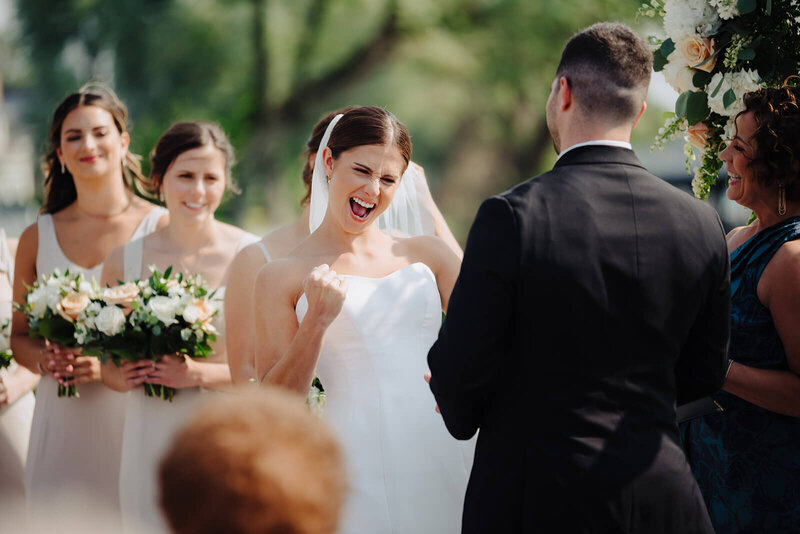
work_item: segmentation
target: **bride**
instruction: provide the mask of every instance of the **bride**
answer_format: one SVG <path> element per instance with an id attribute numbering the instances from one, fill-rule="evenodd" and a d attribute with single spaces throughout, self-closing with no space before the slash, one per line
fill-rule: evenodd
<path id="1" fill-rule="evenodd" d="M 440 421 L 422 376 L 427 372 L 426 353 L 436 338 L 460 264 L 456 255 L 440 238 L 428 236 L 405 238 L 381 230 L 377 223 L 401 189 L 411 154 L 411 139 L 404 125 L 385 109 L 368 106 L 353 109 L 331 121 L 317 155 L 311 205 L 312 234 L 287 257 L 264 265 L 256 280 L 257 371 L 262 383 L 282 385 L 304 394 L 316 373 L 328 392 L 324 418 L 333 426 L 345 448 L 350 484 L 350 493 L 341 532 L 354 533 L 414 532 L 418 534 L 459 532 L 463 499 L 471 464 L 473 444 L 453 441 Z M 381 227 L 397 228 L 382 218 Z"/>

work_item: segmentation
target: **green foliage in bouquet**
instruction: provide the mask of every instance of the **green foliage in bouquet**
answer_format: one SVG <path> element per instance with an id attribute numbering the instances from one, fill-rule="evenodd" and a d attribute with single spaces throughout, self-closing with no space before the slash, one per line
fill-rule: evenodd
<path id="1" fill-rule="evenodd" d="M 174 277 L 170 266 L 163 274 L 151 266 L 151 275 L 147 279 L 126 283 L 104 289 L 101 298 L 91 310 L 81 345 L 84 354 L 96 356 L 105 364 L 109 359 L 118 366 L 125 360 L 129 361 L 150 360 L 157 361 L 162 354 L 184 354 L 193 358 L 205 358 L 213 352 L 211 345 L 217 338 L 217 332 L 211 322 L 220 309 L 214 299 L 214 293 L 204 286 L 199 275 L 184 276 L 181 272 Z M 145 383 L 144 388 L 147 395 L 171 401 L 175 394 L 175 389 L 167 386 Z"/>
<path id="2" fill-rule="evenodd" d="M 10 347 L 9 339 L 10 335 L 10 322 L 8 321 L 0 325 L 0 369 L 9 367 L 13 359 Z"/>
<path id="3" fill-rule="evenodd" d="M 325 390 L 320 379 L 316 376 L 314 376 L 313 380 L 308 392 L 306 401 L 309 408 L 314 415 L 321 416 L 324 410 L 327 398 Z"/>
<path id="4" fill-rule="evenodd" d="M 680 95 L 676 102 L 675 113 L 666 119 L 664 128 L 659 130 L 653 147 L 662 147 L 663 143 L 682 133 L 686 136 L 687 169 L 692 172 L 695 157 L 693 147 L 701 150 L 700 165 L 694 169 L 693 190 L 696 197 L 705 199 L 718 178 L 722 163 L 716 155 L 735 134 L 735 116 L 743 107 L 743 94 L 762 87 L 783 85 L 787 79 L 800 71 L 800 7 L 797 0 L 652 0 L 640 7 L 638 15 L 662 19 L 666 38 L 651 36 L 650 41 L 654 48 L 654 70 L 663 72 L 666 80 Z"/>

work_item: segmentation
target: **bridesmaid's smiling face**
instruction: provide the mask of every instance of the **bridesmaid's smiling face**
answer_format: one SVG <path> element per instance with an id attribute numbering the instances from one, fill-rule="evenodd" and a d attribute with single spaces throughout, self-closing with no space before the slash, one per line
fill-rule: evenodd
<path id="1" fill-rule="evenodd" d="M 82 105 L 72 110 L 65 118 L 61 128 L 60 143 L 57 154 L 68 170 L 75 178 L 101 178 L 115 172 L 122 176 L 122 158 L 126 154 L 129 142 L 128 133 L 120 133 L 111 114 L 101 107 L 90 105 Z"/>
<path id="2" fill-rule="evenodd" d="M 212 217 L 222 200 L 226 187 L 226 161 L 223 153 L 211 144 L 185 151 L 176 157 L 164 175 L 162 190 L 165 202 L 170 212 L 170 217 L 178 217 L 193 219 L 204 219 Z"/>
<path id="3" fill-rule="evenodd" d="M 405 167 L 405 162 L 399 149 L 393 144 L 386 145 L 364 145 L 352 148 L 340 154 L 337 159 L 333 159 L 330 149 L 326 148 L 322 160 L 327 174 L 330 178 L 329 186 L 330 196 L 326 217 L 335 216 L 346 231 L 361 232 L 371 224 L 390 205 L 398 186 Z"/>

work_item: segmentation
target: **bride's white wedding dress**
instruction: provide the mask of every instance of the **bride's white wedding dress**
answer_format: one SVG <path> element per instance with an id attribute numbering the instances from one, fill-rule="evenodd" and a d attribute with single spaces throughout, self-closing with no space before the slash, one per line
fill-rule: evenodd
<path id="1" fill-rule="evenodd" d="M 119 488 L 123 533 L 128 534 L 168 534 L 170 530 L 161 512 L 158 502 L 158 467 L 160 460 L 183 423 L 190 418 L 200 405 L 215 392 L 198 387 L 182 388 L 177 390 L 172 402 L 145 395 L 142 386 L 124 394 L 126 406 L 119 479 Z M 143 272 L 143 240 L 126 243 L 124 251 L 125 280 L 134 280 L 149 273 Z M 220 312 L 212 322 L 219 332 L 216 345 L 224 347 L 224 321 L 221 304 L 224 299 L 225 287 L 218 288 L 214 298 L 220 302 Z M 246 246 L 259 240 L 257 235 L 246 233 L 239 243 L 237 252 Z M 215 361 L 213 354 L 209 359 L 199 361 Z"/>
<path id="2" fill-rule="evenodd" d="M 449 435 L 441 418 L 435 411 L 435 401 L 423 377 L 428 370 L 426 362 L 427 353 L 437 336 L 441 321 L 441 303 L 435 276 L 424 263 L 415 263 L 381 278 L 342 275 L 350 283 L 342 311 L 327 330 L 317 371 L 328 396 L 323 418 L 333 427 L 344 449 L 350 490 L 339 532 L 349 534 L 443 534 L 460 532 L 463 501 L 474 452 L 474 440 L 460 443 Z M 309 306 L 303 294 L 296 305 L 297 320 L 302 321 Z"/>

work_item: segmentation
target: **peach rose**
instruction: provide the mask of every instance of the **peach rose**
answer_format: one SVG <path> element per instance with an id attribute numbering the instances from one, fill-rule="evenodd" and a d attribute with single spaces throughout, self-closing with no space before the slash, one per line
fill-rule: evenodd
<path id="1" fill-rule="evenodd" d="M 129 306 L 131 302 L 139 296 L 139 290 L 137 284 L 133 282 L 129 282 L 124 284 L 104 289 L 103 294 L 103 299 L 106 304 L 111 305 L 118 305 Z"/>
<path id="2" fill-rule="evenodd" d="M 208 323 L 216 310 L 217 309 L 205 299 L 196 299 L 183 310 L 182 317 L 190 324 L 194 324 L 198 322 L 204 325 Z"/>
<path id="3" fill-rule="evenodd" d="M 700 149 L 704 149 L 709 129 L 705 123 L 701 122 L 689 127 L 687 131 L 686 140 L 694 146 Z"/>
<path id="4" fill-rule="evenodd" d="M 90 304 L 90 300 L 87 294 L 83 292 L 76 292 L 74 293 L 70 293 L 61 299 L 56 308 L 59 315 L 70 322 L 74 322 L 79 316 L 82 311 Z"/>
<path id="5" fill-rule="evenodd" d="M 714 48 L 715 42 L 705 37 L 694 35 L 681 42 L 680 49 L 680 53 L 686 60 L 691 67 L 710 73 L 714 68 L 716 61 L 716 57 L 712 58 L 701 65 L 705 61 L 714 53 Z"/>

